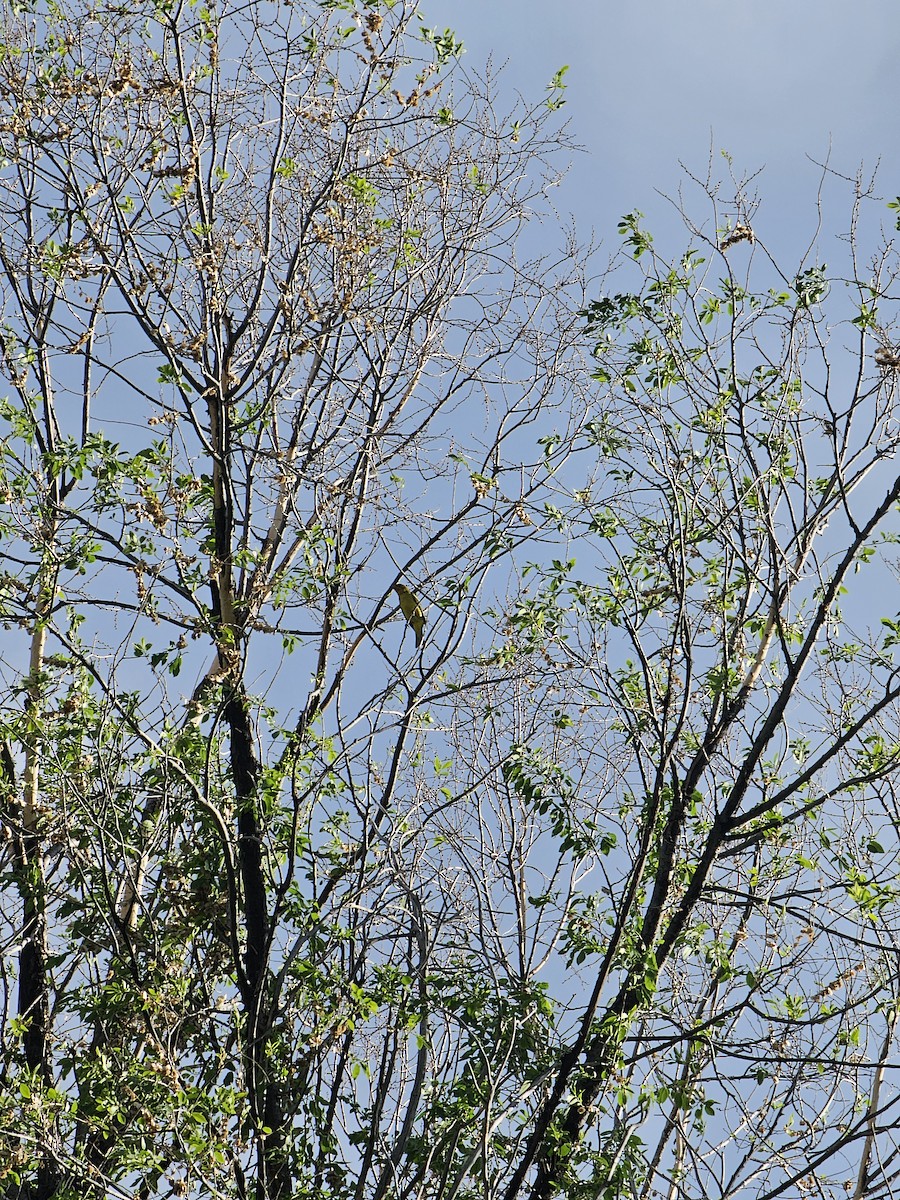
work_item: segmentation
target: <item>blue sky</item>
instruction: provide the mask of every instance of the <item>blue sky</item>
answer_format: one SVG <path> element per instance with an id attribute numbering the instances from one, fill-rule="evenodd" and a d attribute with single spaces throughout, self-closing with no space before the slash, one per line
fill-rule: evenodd
<path id="1" fill-rule="evenodd" d="M 618 216 L 637 207 L 659 221 L 667 210 L 655 191 L 674 194 L 683 178 L 678 161 L 702 174 L 712 147 L 732 154 L 738 174 L 765 167 L 760 183 L 767 245 L 795 256 L 815 225 L 814 202 L 819 173 L 806 156 L 821 161 L 830 152 L 834 168 L 851 176 L 862 162 L 869 171 L 881 160 L 879 191 L 888 198 L 900 193 L 897 147 L 900 130 L 900 10 L 895 0 L 749 0 L 740 5 L 709 0 L 642 0 L 624 5 L 578 0 L 552 5 L 536 0 L 424 0 L 421 14 L 430 26 L 452 27 L 467 47 L 465 66 L 477 72 L 490 54 L 504 67 L 503 88 L 537 99 L 558 67 L 569 64 L 566 114 L 585 155 L 579 155 L 557 200 L 562 213 L 572 212 L 582 233 L 592 228 L 612 248 Z"/>

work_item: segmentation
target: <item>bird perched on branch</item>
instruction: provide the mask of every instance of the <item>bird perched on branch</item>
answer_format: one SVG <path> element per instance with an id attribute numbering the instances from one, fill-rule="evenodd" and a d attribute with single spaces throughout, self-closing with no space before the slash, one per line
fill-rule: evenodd
<path id="1" fill-rule="evenodd" d="M 393 589 L 398 597 L 400 609 L 407 623 L 413 631 L 417 649 L 421 643 L 426 622 L 424 609 L 415 594 L 405 585 L 401 583 L 396 583 Z"/>

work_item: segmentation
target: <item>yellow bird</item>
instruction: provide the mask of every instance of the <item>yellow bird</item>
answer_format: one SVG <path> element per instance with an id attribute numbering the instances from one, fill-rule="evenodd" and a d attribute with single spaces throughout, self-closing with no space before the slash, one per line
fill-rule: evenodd
<path id="1" fill-rule="evenodd" d="M 400 610 L 414 633 L 415 637 L 416 647 L 420 647 L 426 622 L 424 609 L 418 599 L 410 589 L 401 583 L 396 583 L 393 589 L 398 597 Z"/>

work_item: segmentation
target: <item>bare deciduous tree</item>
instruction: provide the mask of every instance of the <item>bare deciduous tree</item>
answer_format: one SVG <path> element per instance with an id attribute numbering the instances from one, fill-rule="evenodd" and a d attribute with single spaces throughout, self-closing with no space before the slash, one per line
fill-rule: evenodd
<path id="1" fill-rule="evenodd" d="M 527 508 L 551 472 L 532 436 L 548 406 L 576 393 L 568 352 L 583 297 L 575 265 L 516 259 L 521 231 L 550 184 L 561 134 L 544 132 L 558 97 L 503 119 L 492 113 L 489 84 L 461 75 L 455 35 L 421 28 L 404 5 L 243 6 L 217 11 L 143 4 L 6 12 L 2 77 L 2 257 L 4 288 L 3 494 L 5 661 L 3 785 L 7 837 L 3 1183 L 23 1196 L 122 1191 L 284 1196 L 357 1187 L 393 1193 L 434 1079 L 454 1078 L 458 1046 L 431 1065 L 427 1007 L 432 970 L 447 971 L 445 913 L 436 942 L 419 883 L 435 870 L 412 765 L 424 754 L 431 705 L 446 703 L 486 577 L 532 532 Z M 395 585 L 411 586 L 429 611 L 421 648 L 396 619 Z"/>

